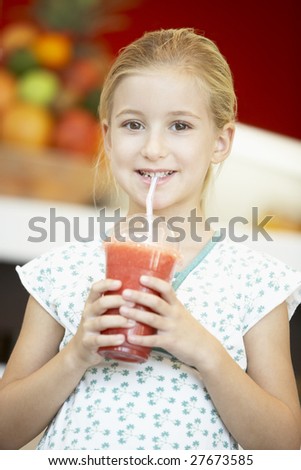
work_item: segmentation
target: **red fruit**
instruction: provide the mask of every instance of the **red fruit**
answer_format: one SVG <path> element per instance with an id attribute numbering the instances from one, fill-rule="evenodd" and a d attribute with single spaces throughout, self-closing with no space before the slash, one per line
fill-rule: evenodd
<path id="1" fill-rule="evenodd" d="M 62 149 L 93 158 L 97 153 L 99 148 L 101 132 L 99 124 L 89 113 L 84 110 L 78 109 L 71 109 L 73 110 L 66 111 L 58 122 L 54 134 L 54 145 Z"/>
<path id="2" fill-rule="evenodd" d="M 81 58 L 73 62 L 66 70 L 63 77 L 66 87 L 77 92 L 82 95 L 94 88 L 100 87 L 103 80 L 103 76 L 104 72 L 99 64 L 96 60 L 92 59 L 85 58 Z"/>

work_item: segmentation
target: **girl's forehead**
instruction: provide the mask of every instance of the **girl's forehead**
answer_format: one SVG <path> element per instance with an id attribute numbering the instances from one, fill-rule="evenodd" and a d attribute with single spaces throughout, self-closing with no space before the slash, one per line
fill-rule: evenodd
<path id="1" fill-rule="evenodd" d="M 144 68 L 133 70 L 125 74 L 121 77 L 117 86 L 126 80 L 128 81 L 133 80 L 139 78 L 146 78 L 157 82 L 160 81 L 164 82 L 173 80 L 176 81 L 196 82 L 199 81 L 203 82 L 202 77 L 195 74 L 190 71 L 185 70 L 183 67 L 169 66 L 163 65 L 165 66 L 152 67 Z"/>
<path id="2" fill-rule="evenodd" d="M 112 101 L 112 108 L 116 108 L 121 102 L 137 101 L 141 103 L 152 99 L 152 96 L 164 99 L 169 98 L 170 105 L 174 104 L 178 100 L 195 104 L 199 103 L 209 105 L 209 94 L 204 82 L 193 74 L 185 71 L 173 68 L 148 68 L 136 70 L 121 77 L 113 92 Z"/>

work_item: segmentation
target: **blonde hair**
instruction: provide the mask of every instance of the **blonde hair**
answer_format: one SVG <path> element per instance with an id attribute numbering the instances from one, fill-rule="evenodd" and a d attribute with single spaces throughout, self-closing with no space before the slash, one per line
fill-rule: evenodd
<path id="1" fill-rule="evenodd" d="M 214 123 L 217 129 L 222 129 L 225 124 L 236 120 L 237 103 L 231 71 L 227 62 L 214 42 L 202 35 L 197 33 L 191 28 L 182 28 L 180 29 L 164 29 L 145 33 L 142 37 L 122 49 L 112 66 L 104 82 L 100 100 L 99 111 L 100 119 L 110 122 L 114 93 L 121 80 L 125 77 L 146 69 L 156 69 L 170 67 L 177 71 L 187 73 L 199 79 L 208 96 L 209 109 Z M 212 171 L 210 167 L 205 179 L 202 200 L 208 188 Z M 102 168 L 109 170 L 108 162 L 103 151 L 100 160 Z"/>

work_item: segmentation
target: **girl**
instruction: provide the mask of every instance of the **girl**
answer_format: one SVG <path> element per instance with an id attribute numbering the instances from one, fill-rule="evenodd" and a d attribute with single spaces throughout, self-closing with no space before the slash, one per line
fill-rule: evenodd
<path id="1" fill-rule="evenodd" d="M 204 220 L 205 193 L 210 181 L 212 166 L 225 160 L 230 153 L 234 132 L 236 100 L 229 66 L 213 42 L 189 29 L 149 32 L 122 51 L 107 77 L 101 97 L 100 110 L 106 154 L 115 180 L 129 196 L 129 215 L 144 212 L 151 176 L 157 173 L 159 180 L 154 198 L 154 212 L 167 218 L 181 216 L 187 234 L 181 244 L 183 263 L 172 284 L 156 278 L 142 277 L 139 281 L 159 294 L 125 290 L 121 296 L 113 293 L 120 288 L 120 282 L 104 278 L 104 255 L 100 241 L 70 244 L 39 257 L 17 270 L 30 295 L 20 336 L 6 368 L 0 390 L 0 438 L 2 448 L 19 448 L 47 427 L 37 449 L 237 449 L 239 445 L 246 449 L 298 449 L 300 445 L 300 408 L 290 356 L 288 320 L 301 298 L 301 275 L 274 259 L 228 241 L 220 241 L 201 223 L 196 224 L 196 233 L 191 233 L 188 217 L 193 213 Z M 109 327 L 132 327 L 138 320 L 157 329 L 156 334 L 145 337 L 130 335 L 130 343 L 153 348 L 149 361 L 141 364 L 105 359 L 97 353 L 99 347 L 122 344 L 125 336 L 100 334 Z M 104 315 L 108 308 L 119 308 L 120 315 L 110 316 Z M 136 309 L 136 303 L 148 307 L 149 311 Z M 112 295 L 102 295 L 110 289 Z"/>

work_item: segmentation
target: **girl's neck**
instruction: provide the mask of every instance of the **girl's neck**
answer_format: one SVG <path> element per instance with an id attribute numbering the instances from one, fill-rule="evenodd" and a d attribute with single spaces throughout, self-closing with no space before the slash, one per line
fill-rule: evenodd
<path id="1" fill-rule="evenodd" d="M 202 250 L 212 238 L 214 232 L 211 228 L 206 226 L 204 214 L 203 216 L 199 211 L 198 213 L 193 209 L 181 227 L 185 230 L 185 235 L 179 244 L 182 258 L 182 264 L 181 269 L 185 268 Z M 180 226 L 179 224 L 176 226 Z"/>

